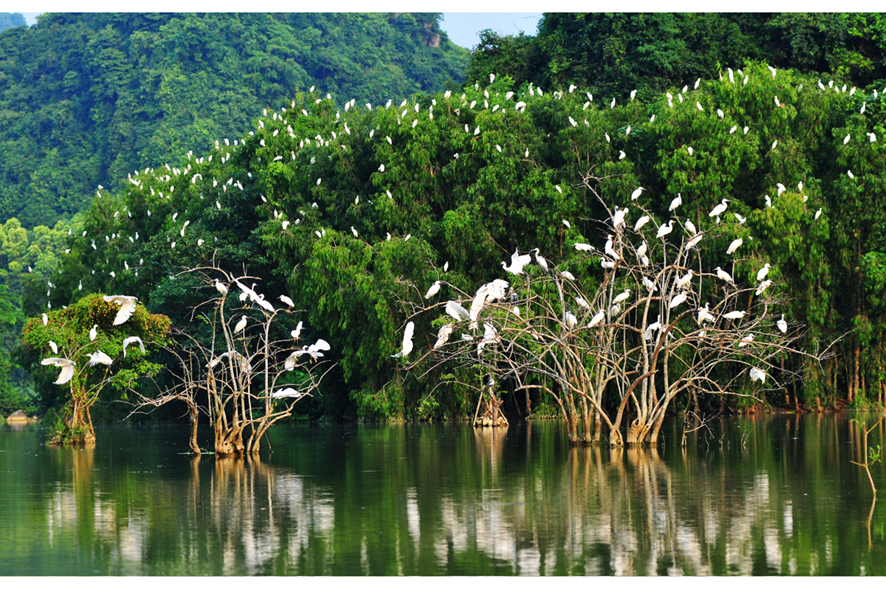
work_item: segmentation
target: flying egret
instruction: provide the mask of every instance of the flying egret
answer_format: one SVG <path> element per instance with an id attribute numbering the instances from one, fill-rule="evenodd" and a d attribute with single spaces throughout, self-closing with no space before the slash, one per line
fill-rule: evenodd
<path id="1" fill-rule="evenodd" d="M 667 224 L 663 224 L 659 229 L 657 233 L 656 238 L 662 238 L 666 235 L 672 232 L 674 220 L 670 220 Z"/>
<path id="2" fill-rule="evenodd" d="M 142 339 L 136 336 L 128 337 L 123 341 L 123 347 L 124 359 L 126 356 L 126 350 L 128 346 L 134 344 L 138 344 L 142 354 L 145 354 L 146 352 Z"/>
<path id="3" fill-rule="evenodd" d="M 96 339 L 97 335 L 97 324 L 93 324 L 95 325 L 90 329 L 89 333 L 90 341 L 94 341 Z"/>
<path id="4" fill-rule="evenodd" d="M 723 270 L 719 267 L 716 267 L 715 270 L 717 275 L 720 279 L 729 283 L 734 283 L 732 277 L 727 272 Z"/>
<path id="5" fill-rule="evenodd" d="M 74 376 L 74 367 L 77 362 L 63 358 L 46 358 L 41 361 L 41 365 L 53 365 L 57 367 L 61 367 L 62 369 L 57 379 L 54 383 L 55 384 L 59 385 L 67 383 Z"/>
<path id="6" fill-rule="evenodd" d="M 502 268 L 512 274 L 518 275 L 522 273 L 523 267 L 531 262 L 531 255 L 528 254 L 524 255 L 519 255 L 519 250 L 515 250 L 511 257 L 511 264 L 508 266 L 505 262 L 501 262 Z"/>
<path id="7" fill-rule="evenodd" d="M 717 217 L 723 214 L 727 208 L 728 199 L 722 199 L 721 203 L 714 207 L 709 214 L 709 217 Z"/>
<path id="8" fill-rule="evenodd" d="M 281 301 L 289 307 L 293 307 L 294 306 L 294 302 L 288 296 L 284 295 L 280 295 L 279 298 Z"/>
<path id="9" fill-rule="evenodd" d="M 89 358 L 88 366 L 93 366 L 97 364 L 111 365 L 113 361 L 111 357 L 99 350 L 93 353 L 86 354 Z"/>
<path id="10" fill-rule="evenodd" d="M 407 323 L 404 333 L 402 344 L 402 350 L 396 354 L 391 356 L 396 358 L 401 357 L 406 357 L 413 349 L 413 342 L 412 342 L 414 330 L 414 322 L 411 321 Z"/>
<path id="11" fill-rule="evenodd" d="M 105 302 L 118 304 L 120 307 L 117 314 L 113 322 L 113 325 L 119 325 L 125 323 L 132 315 L 135 312 L 138 298 L 133 296 L 114 295 L 112 296 L 104 296 L 104 300 Z"/>
<path id="12" fill-rule="evenodd" d="M 763 268 L 758 271 L 756 277 L 757 281 L 763 281 L 766 277 L 770 269 L 771 265 L 769 263 L 765 263 Z"/>
<path id="13" fill-rule="evenodd" d="M 746 219 L 746 218 L 737 213 L 733 213 L 733 214 L 739 223 L 743 225 L 745 223 Z"/>
<path id="14" fill-rule="evenodd" d="M 291 336 L 294 340 L 298 341 L 299 339 L 300 333 L 303 327 L 303 322 L 299 321 L 295 329 L 290 332 Z"/>
<path id="15" fill-rule="evenodd" d="M 433 296 L 440 291 L 441 283 L 438 279 L 430 287 L 425 295 L 425 300 Z"/>
<path id="16" fill-rule="evenodd" d="M 682 199 L 680 193 L 678 193 L 678 196 L 671 201 L 669 208 L 669 212 L 673 211 L 682 204 Z"/>
<path id="17" fill-rule="evenodd" d="M 750 376 L 753 382 L 759 380 L 763 384 L 765 384 L 766 374 L 762 371 L 756 368 L 752 367 L 750 371 Z"/>
<path id="18" fill-rule="evenodd" d="M 234 334 L 240 333 L 240 332 L 244 330 L 247 324 L 247 316 L 243 315 L 240 320 L 235 326 L 234 330 Z"/>
<path id="19" fill-rule="evenodd" d="M 743 239 L 739 238 L 732 241 L 729 246 L 726 254 L 729 255 L 733 254 L 743 243 Z"/>
<path id="20" fill-rule="evenodd" d="M 782 333 L 786 333 L 787 331 L 787 324 L 785 320 L 784 319 L 784 314 L 781 314 L 781 319 L 776 322 L 777 327 Z"/>

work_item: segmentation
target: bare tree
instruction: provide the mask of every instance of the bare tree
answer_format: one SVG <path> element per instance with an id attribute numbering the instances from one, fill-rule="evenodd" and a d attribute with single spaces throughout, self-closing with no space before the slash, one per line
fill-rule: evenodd
<path id="1" fill-rule="evenodd" d="M 785 355 L 796 354 L 820 361 L 824 355 L 805 352 L 795 346 L 803 334 L 802 326 L 777 319 L 775 311 L 783 305 L 774 282 L 766 279 L 769 265 L 753 270 L 757 281 L 747 286 L 734 276 L 737 261 L 755 265 L 751 259 L 732 259 L 744 242 L 736 238 L 725 252 L 713 252 L 726 236 L 740 234 L 740 223 L 726 223 L 714 211 L 702 231 L 675 211 L 667 224 L 658 225 L 653 214 L 640 205 L 610 210 L 600 198 L 610 217 L 597 223 L 607 237 L 603 249 L 575 241 L 576 256 L 554 268 L 535 251 L 535 257 L 514 253 L 510 265 L 502 264 L 511 281 L 499 279 L 481 286 L 473 297 L 445 303 L 448 321 L 440 327 L 437 341 L 424 356 L 433 356 L 435 363 L 473 366 L 501 381 L 510 380 L 516 389 L 537 389 L 548 393 L 559 406 L 573 445 L 596 443 L 606 436 L 612 446 L 656 443 L 669 405 L 680 393 L 755 397 L 765 389 L 777 389 L 800 376 L 780 369 L 778 361 Z M 712 265 L 717 260 L 732 260 L 728 271 Z M 591 177 L 585 184 L 596 195 Z M 590 270 L 601 265 L 602 277 Z M 442 303 L 422 311 L 440 310 Z"/>
<path id="2" fill-rule="evenodd" d="M 176 331 L 177 345 L 164 349 L 177 359 L 177 368 L 167 368 L 168 385 L 160 388 L 157 396 L 149 397 L 136 392 L 136 413 L 177 400 L 188 405 L 191 422 L 190 449 L 196 453 L 202 452 L 197 443 L 197 418 L 200 411 L 207 415 L 214 434 L 214 452 L 221 456 L 253 455 L 259 453 L 262 438 L 276 422 L 291 415 L 296 404 L 305 397 L 313 395 L 330 366 L 318 361 L 331 347 L 323 340 L 297 348 L 301 326 L 282 338 L 275 336 L 275 322 L 282 315 L 296 313 L 287 299 L 278 309 L 255 290 L 257 277 L 235 276 L 216 266 L 188 269 L 182 273 L 198 273 L 205 288 L 216 294 L 192 309 L 191 320 L 209 328 L 209 336 L 201 339 L 181 331 Z M 232 293 L 235 287 L 239 289 L 239 294 Z"/>

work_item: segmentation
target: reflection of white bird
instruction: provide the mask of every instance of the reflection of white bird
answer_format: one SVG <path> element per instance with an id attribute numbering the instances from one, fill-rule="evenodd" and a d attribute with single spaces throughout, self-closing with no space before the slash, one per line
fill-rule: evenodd
<path id="1" fill-rule="evenodd" d="M 247 316 L 243 315 L 241 319 L 235 326 L 234 330 L 234 334 L 240 333 L 240 332 L 244 330 L 247 324 Z"/>
<path id="2" fill-rule="evenodd" d="M 771 267 L 769 263 L 767 263 L 757 272 L 756 279 L 758 281 L 763 281 L 766 277 Z"/>
<path id="3" fill-rule="evenodd" d="M 780 320 L 776 322 L 776 324 L 778 328 L 782 333 L 786 333 L 787 331 L 787 324 L 785 320 L 784 321 L 784 316 L 783 313 Z"/>
<path id="4" fill-rule="evenodd" d="M 119 325 L 125 323 L 132 315 L 135 312 L 138 298 L 133 296 L 116 295 L 112 296 L 105 296 L 103 298 L 106 302 L 119 304 L 120 308 L 112 325 Z"/>
<path id="5" fill-rule="evenodd" d="M 413 349 L 413 342 L 412 342 L 414 330 L 414 322 L 410 321 L 406 326 L 404 333 L 402 344 L 402 350 L 398 353 L 391 357 L 406 357 Z"/>
<path id="6" fill-rule="evenodd" d="M 441 286 L 441 282 L 437 279 L 430 287 L 425 295 L 425 300 L 435 295 L 439 292 Z"/>
<path id="7" fill-rule="evenodd" d="M 61 367 L 62 369 L 57 379 L 54 383 L 55 384 L 59 385 L 67 383 L 73 376 L 76 362 L 63 358 L 46 358 L 41 361 L 41 365 L 53 365 L 57 367 Z"/>
<path id="8" fill-rule="evenodd" d="M 743 243 L 743 239 L 739 238 L 730 243 L 726 254 L 729 255 L 733 254 Z"/>
<path id="9" fill-rule="evenodd" d="M 604 319 L 605 315 L 605 310 L 601 309 L 591 320 L 588 325 L 588 327 L 593 327 L 600 323 Z"/>
<path id="10" fill-rule="evenodd" d="M 716 267 L 715 270 L 717 275 L 720 279 L 729 283 L 733 283 L 732 277 L 727 272 L 723 271 L 720 267 Z"/>
<path id="11" fill-rule="evenodd" d="M 87 354 L 89 361 L 87 365 L 92 366 L 98 364 L 111 365 L 113 361 L 111 357 L 99 350 L 94 353 Z"/>
<path id="12" fill-rule="evenodd" d="M 93 324 L 95 325 L 91 328 L 89 333 L 90 341 L 94 341 L 96 339 L 97 335 L 97 324 Z"/>
<path id="13" fill-rule="evenodd" d="M 142 354 L 145 354 L 146 352 L 142 339 L 136 336 L 128 337 L 123 341 L 123 347 L 124 359 L 126 356 L 126 349 L 129 345 L 134 344 L 138 344 Z"/>

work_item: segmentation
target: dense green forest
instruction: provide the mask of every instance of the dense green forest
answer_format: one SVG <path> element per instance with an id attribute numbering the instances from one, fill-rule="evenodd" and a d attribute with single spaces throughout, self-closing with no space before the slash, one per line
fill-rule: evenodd
<path id="1" fill-rule="evenodd" d="M 26 26 L 26 22 L 22 14 L 18 13 L 0 13 L 0 31 L 15 27 Z"/>
<path id="2" fill-rule="evenodd" d="M 733 272 L 750 279 L 766 261 L 786 317 L 808 329 L 801 346 L 812 349 L 840 338 L 836 357 L 818 365 L 785 356 L 784 367 L 802 374 L 805 384 L 762 394 L 766 404 L 825 407 L 882 400 L 886 249 L 883 221 L 884 119 L 878 17 L 867 15 L 546 15 L 535 37 L 502 38 L 486 32 L 467 70 L 471 83 L 456 89 L 413 87 L 363 101 L 352 89 L 292 84 L 273 97 L 263 96 L 238 129 L 205 122 L 213 141 L 204 149 L 183 144 L 195 124 L 190 110 L 180 125 L 144 120 L 136 113 L 156 108 L 145 99 L 113 119 L 120 125 L 138 125 L 163 141 L 140 150 L 99 139 L 100 153 L 139 156 L 138 164 L 107 168 L 107 184 L 80 215 L 49 228 L 11 220 L 0 229 L 7 273 L 1 318 L 8 327 L 96 292 L 134 294 L 153 313 L 167 314 L 176 326 L 189 326 L 189 308 L 209 295 L 180 270 L 211 263 L 260 277 L 269 301 L 288 294 L 302 311 L 306 339 L 328 339 L 337 365 L 320 396 L 302 405 L 307 415 L 372 419 L 440 418 L 472 415 L 475 397 L 457 382 L 472 380 L 470 368 L 425 367 L 404 373 L 390 356 L 400 350 L 404 324 L 431 283 L 446 280 L 440 302 L 504 275 L 500 262 L 537 247 L 550 262 L 581 270 L 580 280 L 591 292 L 605 272 L 572 246 L 586 242 L 602 250 L 607 209 L 593 197 L 592 186 L 608 207 L 629 205 L 636 187 L 645 187 L 641 200 L 663 222 L 674 197 L 682 196 L 682 214 L 704 230 L 712 207 L 728 198 L 731 234 L 720 236 L 723 267 L 729 241 L 742 236 L 746 247 Z M 15 363 L 35 372 L 42 411 L 58 404 L 53 372 L 37 368 L 42 351 L 19 348 Z M 415 318 L 416 347 L 428 347 L 440 322 L 430 314 Z M 805 36 L 777 52 L 767 53 L 785 34 L 790 19 L 807 24 Z M 201 111 L 227 118 L 226 96 L 203 95 Z M 122 22 L 150 17 L 92 15 L 118 23 L 99 32 L 136 30 Z M 620 67 L 592 57 L 598 45 L 621 57 Z M 36 30 L 62 27 L 69 15 L 42 18 Z M 84 164 L 63 178 L 72 186 L 91 176 Z M 166 163 L 156 161 L 159 143 L 175 151 Z M 534 394 L 534 409 L 551 412 L 550 400 Z M 43 129 L 48 138 L 64 136 L 48 121 Z M 752 404 L 748 398 L 724 401 L 735 409 Z M 710 45 L 713 38 L 735 38 L 737 45 Z M 185 90 L 167 95 L 194 106 Z M 152 48 L 163 44 L 160 34 L 150 35 Z M 725 403 L 703 399 L 708 409 Z"/>
<path id="3" fill-rule="evenodd" d="M 0 219 L 17 218 L 24 226 L 54 225 L 61 216 L 70 216 L 86 208 L 98 185 L 118 190 L 129 171 L 159 164 L 179 154 L 208 151 L 213 140 L 242 133 L 261 109 L 286 99 L 296 90 L 316 87 L 321 94 L 333 93 L 342 99 L 356 98 L 361 104 L 420 91 L 437 91 L 462 80 L 469 52 L 452 44 L 439 28 L 439 14 L 250 14 L 46 14 L 40 16 L 36 26 L 7 30 L 0 38 L 0 147 L 5 155 L 0 165 Z"/>

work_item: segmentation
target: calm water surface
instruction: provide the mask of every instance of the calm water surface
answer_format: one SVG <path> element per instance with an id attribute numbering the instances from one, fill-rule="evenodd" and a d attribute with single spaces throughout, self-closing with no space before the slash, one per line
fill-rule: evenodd
<path id="1" fill-rule="evenodd" d="M 867 476 L 849 460 L 860 460 L 858 429 L 845 416 L 807 414 L 729 419 L 691 436 L 684 451 L 672 424 L 657 452 L 568 449 L 558 422 L 516 424 L 494 437 L 463 424 L 375 426 L 285 426 L 276 428 L 260 462 L 187 457 L 185 428 L 99 428 L 97 447 L 91 450 L 58 449 L 43 445 L 45 434 L 39 426 L 0 427 L 0 575 L 876 575 L 886 576 L 886 467 L 879 463 L 873 473 L 883 497 L 874 506 Z M 872 443 L 883 442 L 883 431 L 872 433 Z"/>

